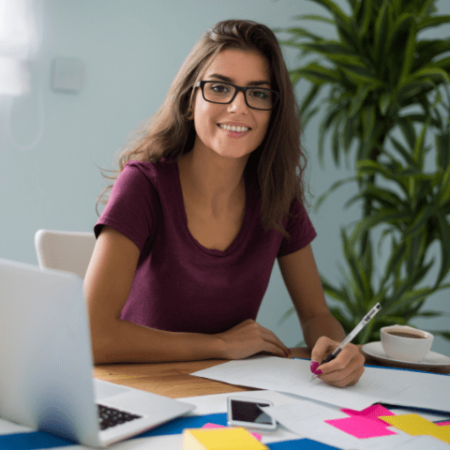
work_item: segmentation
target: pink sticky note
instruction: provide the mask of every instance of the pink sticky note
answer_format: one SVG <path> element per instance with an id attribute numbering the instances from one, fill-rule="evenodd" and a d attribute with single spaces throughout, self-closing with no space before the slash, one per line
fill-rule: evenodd
<path id="1" fill-rule="evenodd" d="M 435 423 L 436 425 L 441 426 L 450 426 L 450 421 L 446 421 L 448 422 L 439 422 Z"/>
<path id="2" fill-rule="evenodd" d="M 207 423 L 201 428 L 226 428 L 222 425 L 220 425 L 211 423 Z M 259 441 L 261 441 L 262 437 L 262 435 L 257 433 L 250 433 Z"/>
<path id="3" fill-rule="evenodd" d="M 341 430 L 342 431 L 355 437 L 361 439 L 392 435 L 397 434 L 386 427 L 387 423 L 381 424 L 376 420 L 356 415 L 351 417 L 342 419 L 326 420 L 325 422 Z"/>
<path id="4" fill-rule="evenodd" d="M 372 420 L 376 422 L 381 426 L 388 426 L 385 422 L 378 418 L 380 416 L 389 416 L 394 414 L 386 408 L 380 405 L 372 405 L 360 411 L 348 409 L 341 409 L 341 411 L 353 417 L 363 417 Z"/>

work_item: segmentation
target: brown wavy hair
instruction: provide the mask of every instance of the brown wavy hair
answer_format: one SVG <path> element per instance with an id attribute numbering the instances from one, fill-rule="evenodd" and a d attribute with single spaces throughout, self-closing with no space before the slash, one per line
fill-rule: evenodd
<path id="1" fill-rule="evenodd" d="M 163 158 L 171 158 L 175 160 L 192 149 L 196 134 L 190 110 L 195 90 L 193 86 L 200 78 L 206 67 L 220 51 L 229 48 L 260 52 L 268 59 L 272 88 L 280 93 L 280 98 L 272 112 L 267 133 L 261 145 L 251 154 L 246 167 L 246 175 L 258 181 L 262 203 L 261 214 L 261 222 L 265 229 L 277 229 L 287 236 L 283 224 L 287 218 L 292 200 L 296 198 L 304 204 L 304 173 L 306 165 L 306 158 L 300 142 L 301 129 L 300 118 L 293 88 L 278 40 L 272 31 L 266 26 L 252 21 L 242 20 L 227 20 L 218 23 L 212 28 L 206 31 L 184 62 L 171 85 L 164 102 L 156 113 L 134 136 L 119 156 L 119 168 L 112 177 L 104 174 L 107 179 L 115 180 L 127 162 L 132 160 L 139 161 L 158 162 Z M 106 187 L 99 197 L 99 202 L 107 203 L 103 198 L 112 185 Z"/>

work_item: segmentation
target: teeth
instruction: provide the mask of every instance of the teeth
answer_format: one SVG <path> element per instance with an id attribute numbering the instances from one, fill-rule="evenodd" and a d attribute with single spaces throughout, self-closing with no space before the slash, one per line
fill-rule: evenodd
<path id="1" fill-rule="evenodd" d="M 234 132 L 245 132 L 249 130 L 249 128 L 247 127 L 236 126 L 226 125 L 220 124 L 219 126 L 223 129 Z"/>

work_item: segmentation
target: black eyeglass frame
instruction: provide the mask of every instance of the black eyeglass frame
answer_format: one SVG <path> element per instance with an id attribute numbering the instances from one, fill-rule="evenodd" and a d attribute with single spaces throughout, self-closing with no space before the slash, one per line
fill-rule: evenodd
<path id="1" fill-rule="evenodd" d="M 199 80 L 193 87 L 200 87 L 202 92 L 203 99 L 208 102 L 216 104 L 229 104 L 233 102 L 239 92 L 243 92 L 245 101 L 247 106 L 252 109 L 265 111 L 269 111 L 274 109 L 281 95 L 276 91 L 266 88 L 262 88 L 255 86 L 244 87 L 232 84 L 232 83 L 222 81 L 210 80 Z M 208 83 L 215 83 L 229 85 L 234 87 L 235 89 L 234 95 L 232 97 L 228 102 L 217 102 L 209 100 L 205 97 L 204 90 L 204 86 Z M 247 97 L 247 91 L 254 89 L 271 92 L 274 96 L 274 100 L 271 108 L 257 108 L 248 104 Z"/>

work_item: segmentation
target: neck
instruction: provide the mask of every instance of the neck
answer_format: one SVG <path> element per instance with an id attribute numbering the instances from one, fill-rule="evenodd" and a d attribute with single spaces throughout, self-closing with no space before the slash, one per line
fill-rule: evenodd
<path id="1" fill-rule="evenodd" d="M 212 211 L 218 213 L 227 209 L 242 198 L 242 193 L 245 192 L 245 185 L 243 175 L 246 163 L 248 158 L 225 158 L 213 152 L 198 152 L 193 150 L 182 156 L 179 161 L 180 182 L 182 186 L 183 194 L 188 196 Z"/>

